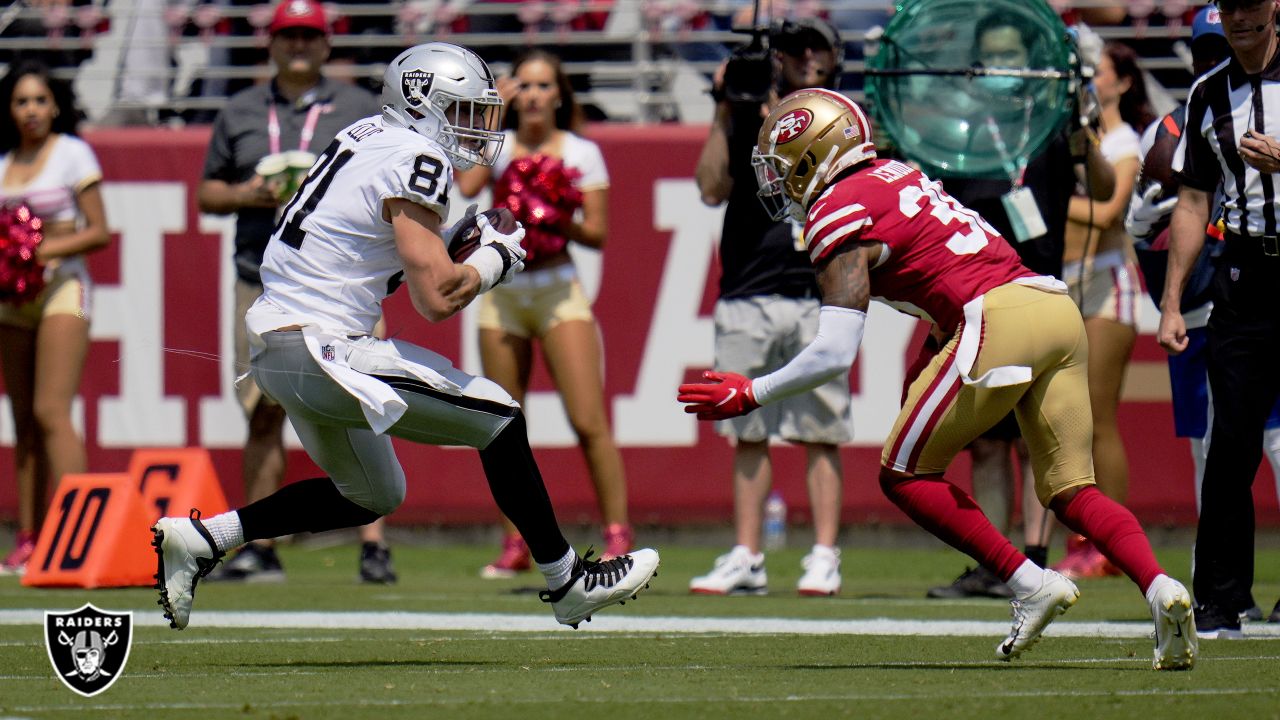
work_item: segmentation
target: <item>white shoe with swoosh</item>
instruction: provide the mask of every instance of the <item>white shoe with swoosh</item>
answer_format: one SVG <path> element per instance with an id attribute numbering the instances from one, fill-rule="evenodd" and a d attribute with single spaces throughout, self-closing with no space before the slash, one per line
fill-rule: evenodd
<path id="1" fill-rule="evenodd" d="M 1190 595 L 1184 586 L 1175 579 L 1162 575 L 1157 578 L 1147 591 L 1155 627 L 1155 642 L 1153 668 L 1157 670 L 1185 670 L 1193 668 L 1198 651 L 1198 640 Z"/>
<path id="2" fill-rule="evenodd" d="M 1026 598 L 1014 598 L 1011 602 L 1013 625 L 1009 636 L 996 647 L 997 659 L 1010 660 L 1017 657 L 1037 642 L 1045 629 L 1053 620 L 1075 604 L 1079 597 L 1079 590 L 1068 578 L 1052 570 L 1045 569 L 1041 589 Z"/>

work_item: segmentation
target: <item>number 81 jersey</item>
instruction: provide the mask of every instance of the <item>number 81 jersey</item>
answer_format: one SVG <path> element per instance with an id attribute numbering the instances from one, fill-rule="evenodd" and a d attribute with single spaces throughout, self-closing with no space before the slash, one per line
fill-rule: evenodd
<path id="1" fill-rule="evenodd" d="M 322 153 L 282 211 L 266 251 L 262 268 L 263 295 L 249 314 L 269 315 L 282 324 L 309 324 L 350 334 L 370 334 L 381 314 L 381 302 L 399 286 L 403 273 L 392 226 L 383 216 L 384 200 L 403 197 L 445 218 L 453 170 L 443 149 L 434 141 L 411 130 L 384 125 L 381 116 L 371 116 L 346 127 Z"/>
<path id="2" fill-rule="evenodd" d="M 1023 277 L 1032 277 L 1036 274 L 1024 267 L 1015 251 L 991 225 L 943 191 L 941 184 L 899 161 L 878 160 L 830 185 L 812 205 L 807 217 L 804 240 L 814 265 L 849 242 L 879 244 L 881 255 L 869 274 L 871 294 L 896 308 L 934 322 L 947 331 L 954 331 L 963 319 L 965 304 L 991 289 Z"/>

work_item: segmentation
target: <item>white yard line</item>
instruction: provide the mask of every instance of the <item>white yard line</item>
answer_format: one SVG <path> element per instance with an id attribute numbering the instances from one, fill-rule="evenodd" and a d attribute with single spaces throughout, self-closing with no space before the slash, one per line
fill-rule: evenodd
<path id="1" fill-rule="evenodd" d="M 815 635 L 849 635 L 986 637 L 1007 635 L 1008 622 L 943 620 L 860 619 L 856 620 L 828 620 L 751 617 L 707 617 L 633 616 L 605 615 L 581 626 L 583 630 L 610 633 L 622 633 L 762 635 L 769 634 Z M 561 629 L 550 615 L 403 612 L 197 611 L 192 618 L 191 630 L 203 628 L 280 628 L 472 631 L 507 633 L 542 633 Z M 1059 621 L 1050 626 L 1045 635 L 1057 637 L 1120 638 L 1144 638 L 1153 634 L 1150 622 L 1081 622 Z M 44 609 L 0 610 L 0 625 L 43 625 Z M 1245 638 L 1280 638 L 1280 624 L 1245 624 Z M 143 627 L 164 626 L 168 623 L 153 611 L 134 611 L 134 624 Z"/>

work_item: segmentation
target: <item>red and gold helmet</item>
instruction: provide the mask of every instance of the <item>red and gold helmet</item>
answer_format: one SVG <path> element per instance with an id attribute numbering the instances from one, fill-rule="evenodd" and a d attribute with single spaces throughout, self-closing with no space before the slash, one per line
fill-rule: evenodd
<path id="1" fill-rule="evenodd" d="M 810 204 L 842 170 L 877 156 L 868 118 L 857 104 L 840 93 L 831 90 L 812 88 L 797 91 L 783 98 L 764 121 L 752 159 L 760 189 L 758 195 L 773 219 L 778 220 L 787 215 L 792 202 L 802 214 Z"/>

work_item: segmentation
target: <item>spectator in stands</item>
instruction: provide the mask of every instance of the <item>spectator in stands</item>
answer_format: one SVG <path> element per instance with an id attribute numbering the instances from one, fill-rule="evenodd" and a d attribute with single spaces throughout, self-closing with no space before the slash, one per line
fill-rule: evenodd
<path id="1" fill-rule="evenodd" d="M 566 214 L 556 227 L 541 227 L 518 215 L 527 226 L 525 271 L 509 282 L 480 297 L 478 318 L 480 349 L 484 372 L 523 405 L 528 390 L 535 343 L 539 345 L 588 465 L 604 525 L 605 559 L 629 552 L 635 538 L 627 516 L 626 479 L 621 455 L 613 439 L 604 399 L 602 351 L 598 326 L 569 254 L 569 242 L 596 249 L 604 247 L 608 231 L 608 173 L 598 145 L 580 136 L 581 114 L 559 59 L 547 51 L 531 48 L 515 58 L 512 77 L 501 80 L 498 87 L 507 103 L 505 141 L 493 168 L 480 165 L 457 174 L 458 190 L 472 198 L 491 182 L 495 184 L 494 206 L 510 205 L 503 193 L 505 174 L 518 172 L 518 160 L 556 158 L 576 177 L 571 181 L 582 195 L 580 211 Z M 508 519 L 504 519 L 505 537 L 499 559 L 484 568 L 485 577 L 506 577 L 531 567 L 528 547 Z"/>
<path id="2" fill-rule="evenodd" d="M 1125 373 L 1136 338 L 1140 285 L 1132 242 L 1124 228 L 1124 216 L 1141 167 L 1138 129 L 1145 129 L 1154 118 L 1136 53 L 1123 43 L 1107 42 L 1092 81 L 1100 108 L 1101 151 L 1115 169 L 1115 193 L 1108 201 L 1098 202 L 1082 195 L 1073 198 L 1069 208 L 1063 276 L 1084 317 L 1089 343 L 1089 386 L 1093 419 L 1093 458 L 1099 490 L 1117 502 L 1125 502 L 1128 491 L 1128 464 L 1116 419 Z M 1068 540 L 1068 555 L 1054 568 L 1071 578 L 1120 575 L 1096 548 L 1077 535 Z"/>
<path id="3" fill-rule="evenodd" d="M 1213 310 L 1209 320 L 1207 362 L 1213 409 L 1210 444 L 1204 474 L 1194 557 L 1194 585 L 1197 629 L 1207 638 L 1241 637 L 1239 614 L 1253 605 L 1255 521 L 1252 486 L 1261 458 L 1265 422 L 1280 393 L 1275 365 L 1280 331 L 1276 310 L 1277 284 L 1280 279 L 1280 249 L 1277 202 L 1271 186 L 1280 170 L 1280 144 L 1275 116 L 1264 111 L 1280 102 L 1280 85 L 1275 78 L 1278 56 L 1276 5 L 1273 0 L 1221 0 L 1217 3 L 1233 57 L 1198 80 L 1189 95 L 1184 131 L 1171 161 L 1180 189 L 1171 223 L 1168 266 L 1158 340 L 1171 355 L 1188 351 L 1191 340 L 1180 299 L 1203 244 L 1215 194 L 1221 193 L 1224 244 L 1212 284 Z M 1268 619 L 1280 623 L 1280 600 Z"/>
<path id="4" fill-rule="evenodd" d="M 468 32 L 487 34 L 507 33 L 516 36 L 525 30 L 525 25 L 519 15 L 523 0 L 475 0 L 468 9 L 466 25 Z M 489 64 L 510 62 L 517 51 L 517 42 L 476 46 L 476 50 Z"/>
<path id="5" fill-rule="evenodd" d="M 1188 340 L 1187 350 L 1168 358 L 1176 436 L 1189 438 L 1195 470 L 1194 483 L 1196 502 L 1199 511 L 1210 421 L 1207 365 L 1208 345 L 1208 321 L 1212 308 L 1212 283 L 1215 261 L 1224 249 L 1217 219 L 1221 217 L 1220 197 L 1216 194 L 1204 246 L 1190 274 L 1180 302 Z M 1177 203 L 1178 182 L 1172 175 L 1172 154 L 1185 128 L 1185 104 L 1149 127 L 1142 137 L 1144 183 L 1135 189 L 1126 221 L 1127 229 L 1134 239 L 1139 263 L 1149 295 L 1158 305 L 1163 295 L 1168 261 L 1168 221 Z M 1231 55 L 1216 6 L 1208 6 L 1202 9 L 1193 21 L 1191 47 L 1194 77 L 1202 76 Z M 1264 446 L 1280 493 L 1280 403 L 1274 405 L 1265 425 Z M 1262 620 L 1262 611 L 1250 594 L 1239 614 L 1241 620 Z"/>
<path id="6" fill-rule="evenodd" d="M 758 102 L 721 100 L 695 172 L 704 203 L 712 206 L 727 201 L 719 255 L 723 269 L 715 312 L 716 368 L 756 376 L 775 370 L 812 340 L 817 328 L 819 297 L 815 273 L 798 237 L 801 227 L 789 221 L 772 222 L 760 202 L 750 156 L 765 114 Z M 735 440 L 733 475 L 736 545 L 716 560 L 711 572 L 690 581 L 691 592 L 711 594 L 763 593 L 768 588 L 761 543 L 763 507 L 772 485 L 771 439 L 778 438 L 804 446 L 807 456 L 807 479 L 815 531 L 815 544 L 803 563 L 805 573 L 797 587 L 802 594 L 831 595 L 840 591 L 838 535 L 842 501 L 841 468 L 837 444 L 851 440 L 849 376 L 845 372 L 817 389 L 783 401 L 760 412 L 720 423 L 719 431 Z M 834 88 L 841 66 L 839 33 L 824 21 L 811 18 L 795 22 L 785 42 L 773 41 L 776 85 L 767 106 L 796 89 L 817 86 Z M 725 99 L 724 77 L 737 71 L 723 68 L 717 75 L 715 93 Z"/>
<path id="7" fill-rule="evenodd" d="M 375 97 L 366 90 L 325 79 L 322 68 L 329 55 L 329 27 L 322 8 L 315 0 L 286 0 L 276 7 L 270 27 L 269 53 L 277 72 L 272 82 L 251 87 L 234 95 L 216 119 L 197 197 L 202 212 L 236 214 L 235 361 L 238 372 L 248 368 L 248 340 L 242 324 L 247 309 L 262 291 L 259 269 L 278 212 L 284 200 L 256 169 L 262 159 L 289 151 L 318 154 L 344 126 L 380 111 Z M 285 413 L 279 405 L 264 396 L 254 382 L 243 379 L 236 388 L 250 427 L 243 457 L 243 478 L 247 502 L 252 502 L 272 494 L 284 479 L 285 459 L 282 432 Z M 248 544 L 212 578 L 263 581 L 285 579 L 272 542 Z M 368 582 L 395 582 L 380 520 L 362 529 L 361 578 Z"/>
<path id="8" fill-rule="evenodd" d="M 0 84 L 0 101 L 5 109 L 0 115 L 0 205 L 26 204 L 44 223 L 44 236 L 35 255 L 44 268 L 45 287 L 35 299 L 22 305 L 0 303 L 0 365 L 11 402 L 16 432 L 15 456 L 19 522 L 16 546 L 3 563 L 3 570 L 21 573 L 33 551 L 48 496 L 64 475 L 86 472 L 85 447 L 72 422 L 71 403 L 78 390 L 89 345 L 90 281 L 84 255 L 104 248 L 110 242 L 101 191 L 102 174 L 92 149 L 76 135 L 78 116 L 70 88 L 52 78 L 48 67 L 27 61 L 11 68 Z"/>
<path id="9" fill-rule="evenodd" d="M 90 56 L 91 50 L 77 41 L 82 31 L 73 20 L 77 9 L 91 4 L 92 0 L 23 0 L 19 2 L 5 3 L 6 7 L 0 13 L 0 37 L 8 38 L 46 39 L 44 46 L 38 49 L 25 49 L 12 52 L 0 53 L 0 61 L 14 66 L 23 60 L 38 62 L 52 69 L 76 67 Z"/>
<path id="10" fill-rule="evenodd" d="M 1111 166 L 1103 157 L 1091 130 L 1080 128 L 1074 121 L 1023 167 L 1013 168 L 1009 179 L 967 179 L 942 177 L 948 193 L 990 222 L 1016 250 L 1024 266 L 1040 274 L 1061 278 L 1068 209 L 1075 188 L 1062 178 L 1078 178 L 1098 203 L 1110 200 L 1115 183 Z M 1011 524 L 1016 482 L 1011 457 L 1015 453 L 1024 478 L 1023 506 L 1025 554 L 1038 565 L 1047 566 L 1047 542 L 1041 534 L 1045 511 L 1035 496 L 1029 451 L 1012 412 L 971 444 L 973 494 L 995 527 L 1008 534 Z M 1041 37 L 1017 15 L 990 13 L 977 20 L 974 33 L 974 61 L 985 67 L 1027 67 Z M 980 596 L 1011 597 L 1011 592 L 993 573 L 979 565 L 966 571 L 950 584 L 929 589 L 928 597 L 947 598 Z M 1012 194 L 1016 186 L 1029 190 L 1047 232 L 1036 237 L 1019 237 L 1004 200 Z M 996 83 L 973 97 L 975 101 L 989 105 L 1018 94 L 1020 89 Z M 930 335 L 931 355 L 943 344 Z"/>

